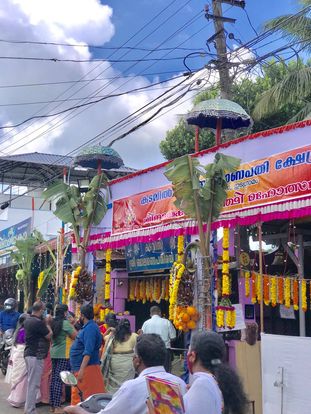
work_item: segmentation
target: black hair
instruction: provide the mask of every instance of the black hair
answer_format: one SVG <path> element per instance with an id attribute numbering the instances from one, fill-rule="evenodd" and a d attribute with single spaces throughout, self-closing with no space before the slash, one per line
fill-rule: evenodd
<path id="1" fill-rule="evenodd" d="M 161 310 L 159 306 L 155 305 L 156 306 L 152 306 L 150 309 L 150 313 L 151 317 L 153 315 L 161 315 Z"/>
<path id="2" fill-rule="evenodd" d="M 128 319 L 121 319 L 118 324 L 116 328 L 115 335 L 114 337 L 116 342 L 122 343 L 123 342 L 127 339 L 127 337 L 131 335 L 131 328 L 130 323 Z"/>
<path id="3" fill-rule="evenodd" d="M 18 321 L 13 337 L 13 343 L 16 347 L 16 342 L 19 331 L 24 327 L 24 323 L 25 321 L 29 316 L 29 314 L 28 313 L 24 313 L 20 315 Z"/>
<path id="4" fill-rule="evenodd" d="M 146 367 L 160 366 L 164 366 L 167 350 L 164 342 L 160 336 L 156 334 L 143 334 L 137 338 L 136 351 L 137 356 L 141 358 L 143 362 Z"/>
<path id="5" fill-rule="evenodd" d="M 246 410 L 247 399 L 239 376 L 224 361 L 226 354 L 226 349 L 224 341 L 220 335 L 211 331 L 203 331 L 195 334 L 191 339 L 190 350 L 195 352 L 198 359 L 202 366 L 214 375 L 217 381 L 223 396 L 224 402 L 224 414 L 244 414 Z"/>
<path id="6" fill-rule="evenodd" d="M 112 311 L 105 316 L 105 323 L 110 327 L 116 328 L 118 324 L 118 321 L 116 316 Z"/>
<path id="7" fill-rule="evenodd" d="M 48 315 L 52 315 L 53 313 L 53 304 L 51 303 L 46 303 L 46 310 Z"/>
<path id="8" fill-rule="evenodd" d="M 95 319 L 94 318 L 94 310 L 92 306 L 92 305 L 87 304 L 82 306 L 81 306 L 80 310 L 81 314 L 89 320 Z"/>
<path id="9" fill-rule="evenodd" d="M 54 312 L 54 317 L 52 321 L 51 327 L 53 332 L 53 339 L 57 338 L 61 332 L 63 327 L 63 323 L 66 317 L 66 313 L 68 308 L 61 304 L 57 305 L 56 306 Z"/>

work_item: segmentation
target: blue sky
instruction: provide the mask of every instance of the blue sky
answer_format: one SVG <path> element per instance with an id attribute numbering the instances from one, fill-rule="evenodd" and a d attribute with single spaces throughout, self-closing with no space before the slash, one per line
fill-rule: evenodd
<path id="1" fill-rule="evenodd" d="M 113 8 L 112 21 L 116 30 L 115 35 L 106 46 L 119 46 L 125 42 L 140 28 L 165 7 L 170 4 L 172 0 L 140 0 L 129 2 L 115 0 L 101 1 Z M 127 46 L 132 46 L 141 41 L 138 47 L 155 48 L 191 19 L 195 17 L 204 7 L 207 1 L 195 0 L 191 1 L 179 0 L 173 4 L 155 21 L 127 44 Z M 189 48 L 189 51 L 177 50 L 170 53 L 167 57 L 179 57 L 196 50 L 206 49 L 205 43 L 207 38 L 214 33 L 213 23 L 205 19 L 203 13 L 193 23 L 164 43 L 162 47 L 174 48 L 182 43 L 181 47 Z M 258 32 L 262 31 L 265 20 L 284 14 L 295 12 L 299 8 L 296 0 L 247 0 L 246 9 L 253 25 Z M 237 19 L 236 24 L 225 24 L 227 31 L 233 33 L 235 37 L 245 43 L 256 36 L 248 21 L 244 10 L 227 4 L 223 4 L 224 15 Z M 136 65 L 128 71 L 129 63 L 121 63 L 115 66 L 118 70 L 128 73 L 149 73 L 167 71 L 181 71 L 186 70 L 181 60 L 157 63 L 149 62 L 143 62 Z M 188 59 L 187 62 L 191 68 L 197 68 L 207 63 L 207 57 L 193 59 Z M 142 58 L 145 52 L 130 51 L 123 59 L 129 59 Z M 161 58 L 167 52 L 161 51 L 151 55 Z M 146 39 L 141 40 L 153 30 L 157 30 Z M 118 51 L 114 56 L 119 57 L 123 52 Z M 162 22 L 169 17 L 167 23 Z M 276 48 L 280 43 L 275 43 Z M 161 75 L 166 77 L 171 75 Z M 152 64 L 151 68 L 147 69 Z"/>

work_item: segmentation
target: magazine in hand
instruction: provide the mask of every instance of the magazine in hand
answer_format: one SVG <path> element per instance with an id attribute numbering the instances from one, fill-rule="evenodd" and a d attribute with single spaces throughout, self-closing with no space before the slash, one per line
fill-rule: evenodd
<path id="1" fill-rule="evenodd" d="M 153 406 L 155 414 L 185 414 L 183 400 L 179 384 L 159 378 L 148 376 L 147 375 L 146 379 L 149 392 L 150 400 Z"/>

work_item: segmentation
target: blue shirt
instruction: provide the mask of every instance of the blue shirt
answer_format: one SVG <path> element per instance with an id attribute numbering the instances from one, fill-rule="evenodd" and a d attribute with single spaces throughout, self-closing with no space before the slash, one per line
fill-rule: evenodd
<path id="1" fill-rule="evenodd" d="M 71 347 L 70 352 L 70 359 L 71 369 L 75 372 L 79 371 L 83 358 L 86 355 L 90 356 L 90 359 L 88 365 L 100 365 L 99 351 L 102 344 L 102 336 L 100 332 L 99 328 L 93 320 L 89 320 L 83 327 L 79 332 L 76 338 Z"/>
<path id="2" fill-rule="evenodd" d="M 0 311 L 0 329 L 3 333 L 4 332 L 9 329 L 13 329 L 15 330 L 20 314 L 19 312 L 15 311 L 9 311 L 11 312 L 6 311 L 2 311 L 1 313 Z"/>

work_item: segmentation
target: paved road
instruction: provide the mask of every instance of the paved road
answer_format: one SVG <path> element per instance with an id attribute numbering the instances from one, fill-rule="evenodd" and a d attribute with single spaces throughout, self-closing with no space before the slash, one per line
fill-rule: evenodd
<path id="1" fill-rule="evenodd" d="M 23 408 L 17 409 L 13 407 L 12 407 L 7 403 L 6 399 L 9 394 L 9 385 L 4 382 L 4 378 L 2 374 L 0 372 L 0 413 L 3 414 L 23 414 Z M 50 413 L 49 408 L 49 406 L 40 406 L 42 407 L 38 407 L 37 412 L 39 414 L 45 414 Z"/>

